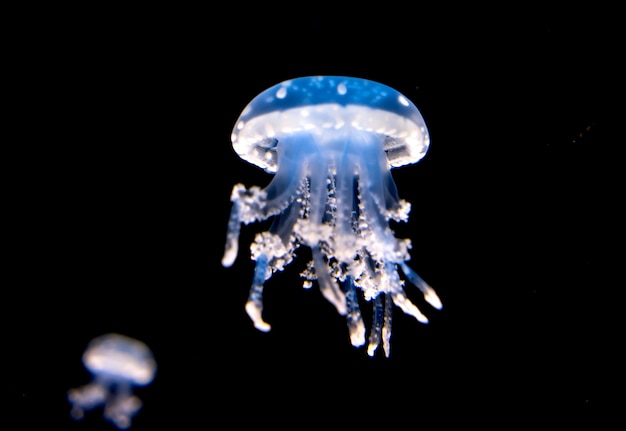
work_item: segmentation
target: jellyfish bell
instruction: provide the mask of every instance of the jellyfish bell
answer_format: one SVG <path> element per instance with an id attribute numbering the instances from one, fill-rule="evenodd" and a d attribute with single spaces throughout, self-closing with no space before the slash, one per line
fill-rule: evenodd
<path id="1" fill-rule="evenodd" d="M 71 406 L 71 416 L 76 420 L 82 419 L 85 412 L 99 406 L 104 406 L 104 417 L 112 422 L 120 429 L 130 428 L 132 417 L 142 408 L 142 402 L 137 396 L 133 395 L 133 386 L 145 386 L 153 381 L 157 366 L 151 351 L 145 343 L 130 337 L 115 333 L 111 333 L 97 337 L 90 341 L 83 355 L 83 364 L 94 376 L 91 382 L 81 387 L 70 389 L 67 395 Z"/>
<path id="2" fill-rule="evenodd" d="M 83 362 L 86 368 L 93 374 L 114 380 L 127 381 L 132 384 L 141 386 L 149 384 L 153 380 L 156 369 L 156 363 L 152 353 L 145 343 L 120 334 L 108 334 L 93 339 L 89 344 L 83 355 Z"/>
<path id="3" fill-rule="evenodd" d="M 304 245 L 311 250 L 312 259 L 303 273 L 306 288 L 316 280 L 322 294 L 347 320 L 351 343 L 355 346 L 365 345 L 365 329 L 360 310 L 358 290 L 364 301 L 372 303 L 374 316 L 368 342 L 368 353 L 371 357 L 381 342 L 388 357 L 393 304 L 425 324 L 428 320 L 406 296 L 398 270 L 422 292 L 427 303 L 441 309 L 441 303 L 434 290 L 407 265 L 411 241 L 395 239 L 388 220 L 407 221 L 411 205 L 399 196 L 389 169 L 419 161 L 426 153 L 430 144 L 429 133 L 421 113 L 409 99 L 391 87 L 366 79 L 338 76 L 311 76 L 289 80 L 271 87 L 257 95 L 244 109 L 235 124 L 231 137 L 233 148 L 241 158 L 275 175 L 266 187 L 235 185 L 231 194 L 232 206 L 222 264 L 227 267 L 233 265 L 238 253 L 238 241 L 241 225 L 274 217 L 269 231 L 258 233 L 250 247 L 251 255 L 256 264 L 246 310 L 256 329 L 269 332 L 271 326 L 262 319 L 264 282 L 292 261 L 298 248 Z"/>
<path id="4" fill-rule="evenodd" d="M 345 135 L 363 132 L 364 136 L 377 135 L 382 141 L 382 145 L 389 167 L 395 167 L 417 162 L 425 155 L 430 143 L 428 130 L 420 112 L 412 102 L 396 90 L 383 84 L 365 79 L 337 76 L 315 76 L 288 80 L 271 87 L 257 95 L 243 110 L 236 123 L 231 135 L 231 139 L 234 150 L 241 158 L 273 174 L 277 171 L 279 144 L 298 145 L 297 137 L 303 135 L 316 135 L 326 151 L 338 143 L 332 138 L 345 139 Z"/>

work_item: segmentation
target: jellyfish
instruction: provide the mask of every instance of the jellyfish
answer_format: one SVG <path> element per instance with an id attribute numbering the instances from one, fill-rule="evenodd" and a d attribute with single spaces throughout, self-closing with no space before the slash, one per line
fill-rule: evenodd
<path id="1" fill-rule="evenodd" d="M 88 345 L 83 355 L 82 359 L 85 366 L 94 376 L 93 382 L 78 388 L 68 390 L 68 399 L 71 404 L 71 416 L 76 420 L 83 419 L 85 411 L 104 405 L 104 417 L 115 424 L 120 429 L 126 429 L 130 427 L 132 418 L 142 406 L 141 400 L 131 393 L 133 386 L 145 386 L 152 382 L 156 369 L 156 363 L 152 353 L 146 344 L 138 340 L 119 334 L 111 333 L 94 338 Z"/>
<path id="2" fill-rule="evenodd" d="M 405 290 L 405 279 L 417 288 L 430 306 L 441 310 L 442 304 L 435 291 L 409 266 L 411 239 L 397 239 L 390 226 L 390 221 L 407 222 L 411 204 L 400 198 L 390 169 L 417 162 L 424 157 L 430 144 L 429 133 L 421 113 L 411 101 L 393 88 L 371 80 L 342 76 L 307 76 L 281 82 L 258 94 L 243 110 L 236 122 L 231 135 L 232 146 L 239 157 L 274 175 L 266 187 L 234 185 L 230 198 L 232 205 L 227 230 L 222 265 L 229 268 L 236 260 L 241 225 L 271 219 L 269 229 L 256 235 L 250 247 L 255 266 L 245 310 L 257 330 L 267 332 L 272 328 L 263 318 L 263 291 L 265 282 L 292 262 L 300 246 L 309 248 L 311 259 L 302 274 L 304 288 L 310 288 L 316 282 L 322 295 L 346 318 L 350 343 L 357 348 L 367 344 L 367 354 L 373 357 L 381 342 L 385 356 L 389 358 L 393 305 L 420 322 L 428 324 L 428 319 L 409 298 Z M 367 332 L 360 309 L 368 303 L 372 306 L 371 326 Z"/>

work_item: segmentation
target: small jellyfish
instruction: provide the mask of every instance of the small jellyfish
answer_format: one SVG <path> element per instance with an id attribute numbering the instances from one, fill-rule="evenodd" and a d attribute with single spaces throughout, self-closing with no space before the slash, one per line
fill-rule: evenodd
<path id="1" fill-rule="evenodd" d="M 234 185 L 231 196 L 232 203 L 222 264 L 229 268 L 236 259 L 241 225 L 273 218 L 268 231 L 257 234 L 251 246 L 251 257 L 256 263 L 248 299 L 245 308 L 255 327 L 262 331 L 270 331 L 270 326 L 262 317 L 264 284 L 275 272 L 283 270 L 294 258 L 296 250 L 302 245 L 310 249 L 311 260 L 302 275 L 306 289 L 316 280 L 322 294 L 346 320 L 351 344 L 358 347 L 366 344 L 366 331 L 359 304 L 372 303 L 373 315 L 366 353 L 372 357 L 382 341 L 385 356 L 389 357 L 393 305 L 425 324 L 429 320 L 407 296 L 399 271 L 418 288 L 431 306 L 440 309 L 442 305 L 435 291 L 407 264 L 411 243 L 409 239 L 396 239 L 388 221 L 407 222 L 411 204 L 399 197 L 390 169 L 419 161 L 425 155 L 430 143 L 428 131 L 422 115 L 412 102 L 393 88 L 370 80 L 339 76 L 311 76 L 284 81 L 260 93 L 245 108 L 236 122 L 231 137 L 234 150 L 243 159 L 275 175 L 266 187 Z"/>
<path id="2" fill-rule="evenodd" d="M 132 394 L 132 387 L 147 385 L 152 382 L 156 369 L 156 363 L 152 353 L 145 343 L 123 335 L 112 333 L 94 338 L 88 345 L 82 357 L 84 366 L 94 375 L 94 380 L 88 384 L 68 391 L 68 399 L 72 406 L 71 415 L 74 419 L 79 420 L 83 418 L 84 412 L 104 404 L 104 417 L 115 424 L 120 429 L 128 429 L 131 425 L 131 418 L 138 412 L 142 405 L 141 400 Z"/>

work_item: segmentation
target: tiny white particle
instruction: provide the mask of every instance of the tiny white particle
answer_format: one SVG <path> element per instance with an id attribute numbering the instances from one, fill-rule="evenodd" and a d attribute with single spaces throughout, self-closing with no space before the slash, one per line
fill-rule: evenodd
<path id="1" fill-rule="evenodd" d="M 278 99 L 282 99 L 286 97 L 287 93 L 287 89 L 286 87 L 282 87 L 276 92 L 276 96 Z"/>

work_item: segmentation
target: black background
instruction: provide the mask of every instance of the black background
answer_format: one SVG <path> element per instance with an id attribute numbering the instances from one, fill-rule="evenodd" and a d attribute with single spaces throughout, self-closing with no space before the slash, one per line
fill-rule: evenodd
<path id="1" fill-rule="evenodd" d="M 259 426 L 294 428 L 332 424 L 355 427 L 417 428 L 428 423 L 509 426 L 513 424 L 597 424 L 623 409 L 623 325 L 617 297 L 625 284 L 616 274 L 624 253 L 619 234 L 623 178 L 618 151 L 625 138 L 615 133 L 623 121 L 621 87 L 624 31 L 616 11 L 586 4 L 561 8 L 529 5 L 481 8 L 385 2 L 370 8 L 332 4 L 302 5 L 293 10 L 266 5 L 222 5 L 222 9 L 170 7 L 31 9 L 4 16 L 15 28 L 7 40 L 13 58 L 4 67 L 15 73 L 7 85 L 17 95 L 6 118 L 16 132 L 8 141 L 6 190 L 6 241 L 3 357 L 9 361 L 2 391 L 10 400 L 3 420 L 18 420 L 10 429 L 114 430 L 97 409 L 78 422 L 71 420 L 65 391 L 90 381 L 80 359 L 88 340 L 107 332 L 119 332 L 144 341 L 152 348 L 159 366 L 154 383 L 135 392 L 145 401 L 131 429 L 199 429 Z M 231 269 L 220 266 L 233 184 L 266 186 L 271 176 L 239 159 L 230 147 L 230 132 L 242 108 L 259 92 L 285 79 L 322 74 L 356 76 L 382 82 L 402 92 L 419 107 L 431 131 L 431 150 L 421 162 L 392 171 L 401 197 L 413 204 L 408 224 L 393 225 L 398 237 L 412 239 L 411 266 L 438 291 L 445 307 L 434 311 L 408 286 L 407 291 L 431 321 L 424 326 L 395 308 L 391 358 L 369 356 L 349 343 L 345 322 L 315 288 L 301 289 L 306 252 L 265 285 L 265 319 L 273 325 L 270 333 L 255 331 L 244 310 L 253 270 L 247 245 L 267 224 L 243 226 L 238 260 Z"/>

